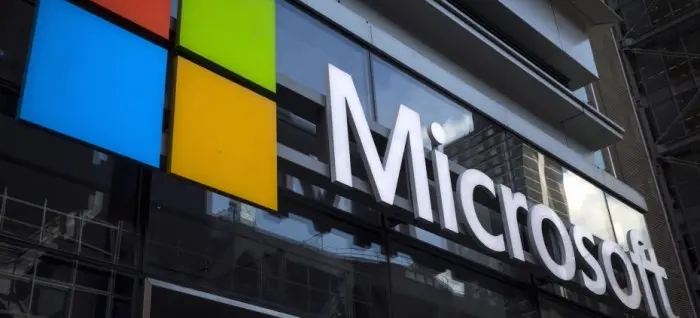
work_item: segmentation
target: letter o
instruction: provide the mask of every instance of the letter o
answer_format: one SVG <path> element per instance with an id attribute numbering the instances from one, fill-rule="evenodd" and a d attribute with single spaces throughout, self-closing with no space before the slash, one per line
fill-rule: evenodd
<path id="1" fill-rule="evenodd" d="M 574 278 L 576 271 L 576 259 L 572 242 L 566 227 L 557 214 L 548 207 L 541 204 L 533 206 L 528 215 L 528 234 L 529 240 L 533 248 L 533 254 L 553 275 L 562 280 L 568 281 Z M 550 220 L 558 233 L 559 245 L 563 254 L 562 260 L 562 264 L 557 263 L 549 253 L 544 236 L 543 223 L 545 219 Z"/>
<path id="2" fill-rule="evenodd" d="M 639 284 L 633 267 L 631 261 L 627 256 L 620 245 L 611 241 L 603 241 L 599 248 L 599 258 L 602 263 L 608 285 L 618 299 L 627 307 L 631 309 L 638 309 L 642 300 L 642 296 Z M 626 275 L 627 287 L 628 285 L 630 291 L 628 295 L 618 283 L 615 277 L 615 273 L 613 269 L 612 258 L 612 254 L 617 254 L 623 262 Z"/>

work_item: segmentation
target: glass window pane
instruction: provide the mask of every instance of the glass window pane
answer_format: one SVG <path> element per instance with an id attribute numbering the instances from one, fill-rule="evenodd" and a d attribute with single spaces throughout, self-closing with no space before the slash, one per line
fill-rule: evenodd
<path id="1" fill-rule="evenodd" d="M 641 230 L 648 234 L 647 227 L 644 216 L 636 210 L 610 195 L 606 194 L 606 197 L 617 241 L 621 245 L 628 248 L 626 236 L 627 232 L 634 229 Z"/>
<path id="2" fill-rule="evenodd" d="M 327 94 L 327 82 L 328 64 L 332 64 L 352 76 L 355 85 L 361 101 L 366 110 L 370 106 L 369 89 L 369 64 L 368 52 L 359 46 L 305 13 L 284 1 L 278 1 L 276 12 L 277 65 L 278 81 L 290 80 L 303 87 L 323 95 Z"/>
<path id="3" fill-rule="evenodd" d="M 373 224 L 380 225 L 380 214 L 357 201 L 353 201 L 348 198 L 344 197 L 326 189 L 317 186 L 311 183 L 287 174 L 280 172 L 280 179 L 284 181 L 284 187 L 298 194 L 310 198 L 323 205 L 334 208 L 337 212 L 346 212 Z"/>
<path id="4" fill-rule="evenodd" d="M 492 280 L 463 268 L 444 261 L 432 255 L 428 255 L 415 249 L 398 244 L 392 244 L 397 250 L 391 260 L 391 269 L 392 289 L 391 293 L 394 316 L 399 317 L 518 317 L 536 310 L 528 299 L 525 292 L 513 287 Z"/>
<path id="5" fill-rule="evenodd" d="M 65 317 L 68 311 L 70 291 L 68 288 L 59 289 L 41 285 L 42 284 L 35 284 L 32 300 L 32 316 L 47 317 Z"/>
<path id="6" fill-rule="evenodd" d="M 589 101 L 586 89 L 587 86 L 585 86 L 571 92 L 574 94 L 575 98 L 576 97 L 581 101 L 585 103 L 588 103 Z"/>
<path id="7" fill-rule="evenodd" d="M 67 283 L 72 279 L 75 266 L 72 261 L 43 254 L 42 256 L 30 261 L 19 259 L 14 259 L 13 264 L 20 265 L 14 267 L 14 273 L 19 274 L 24 271 L 35 272 L 28 266 L 36 265 L 35 275 L 37 280 L 44 280 L 56 282 Z"/>
<path id="8" fill-rule="evenodd" d="M 471 248 L 462 244 L 425 230 L 414 225 L 401 224 L 394 226 L 394 230 L 429 244 L 441 250 L 464 258 L 472 262 L 497 271 L 514 279 L 523 280 L 530 280 L 529 273 L 522 269 L 508 264 L 502 261 Z M 491 213 L 495 218 L 500 216 L 500 214 Z M 497 231 L 497 233 L 502 233 L 503 229 Z M 477 203 L 477 209 L 480 210 L 479 206 Z"/>
<path id="9" fill-rule="evenodd" d="M 574 309 L 569 306 L 549 300 L 541 296 L 539 301 L 540 305 L 540 313 L 542 318 L 591 318 L 595 315 L 584 312 L 579 309 Z"/>
<path id="10" fill-rule="evenodd" d="M 5 214 L 0 219 L 0 231 L 7 235 L 33 242 L 41 242 L 46 246 L 107 261 L 133 266 L 136 253 L 134 224 L 137 199 L 139 165 L 93 149 L 89 147 L 19 123 L 12 118 L 0 116 L 0 134 L 7 136 L 22 136 L 22 138 L 7 138 L 0 145 L 0 152 L 3 158 L 0 162 L 0 205 Z"/>
<path id="11" fill-rule="evenodd" d="M 423 128 L 424 145 L 430 145 L 426 128 L 434 121 L 444 126 L 447 138 L 446 149 L 453 143 L 463 143 L 461 138 L 475 131 L 475 121 L 471 112 L 424 84 L 413 78 L 377 57 L 373 56 L 372 61 L 375 90 L 376 94 L 377 116 L 378 122 L 389 128 L 393 128 L 398 112 L 399 106 L 403 104 L 420 114 Z M 480 128 L 488 125 L 485 121 Z"/>
<path id="12" fill-rule="evenodd" d="M 73 296 L 73 300 L 71 318 L 103 317 L 106 316 L 108 300 L 106 296 L 87 292 L 75 291 Z"/>
<path id="13" fill-rule="evenodd" d="M 112 309 L 112 317 L 117 318 L 127 318 L 131 317 L 132 308 L 132 304 L 130 301 L 126 300 L 115 299 L 113 300 Z"/>
<path id="14" fill-rule="evenodd" d="M 431 123 L 438 123 L 442 125 L 445 131 L 447 140 L 442 150 L 451 160 L 465 167 L 478 169 L 493 178 L 496 183 L 512 186 L 514 179 L 513 170 L 508 165 L 513 155 L 511 149 L 517 149 L 518 145 L 509 133 L 489 119 L 471 111 L 435 90 L 388 63 L 373 55 L 372 60 L 378 123 L 393 129 L 400 105 L 404 105 L 419 113 L 423 130 L 424 145 L 428 148 L 430 144 L 427 128 Z"/>
<path id="15" fill-rule="evenodd" d="M 25 62 L 29 48 L 29 44 L 34 18 L 34 5 L 27 1 L 8 0 L 0 2 L 0 86 L 10 85 L 13 89 L 19 89 L 25 69 Z"/>
<path id="16" fill-rule="evenodd" d="M 300 316 L 329 316 L 355 312 L 354 317 L 387 317 L 386 256 L 377 233 L 359 229 L 337 220 L 328 218 L 304 206 L 299 206 L 282 199 L 282 211 L 271 213 L 213 193 L 196 185 L 158 173 L 154 175 L 152 187 L 153 199 L 149 227 L 150 237 L 147 243 L 146 270 L 184 284 L 196 282 L 194 288 L 235 299 L 244 298 L 248 302 Z"/>
<path id="17" fill-rule="evenodd" d="M 563 183 L 568 211 L 568 219 L 574 224 L 582 226 L 599 238 L 609 240 L 614 240 L 614 234 L 606 205 L 603 191 L 571 171 L 564 169 L 563 179 Z"/>
<path id="18" fill-rule="evenodd" d="M 606 162 L 603 152 L 603 150 L 599 150 L 594 153 L 594 165 L 599 168 L 607 171 Z"/>
<path id="19" fill-rule="evenodd" d="M 514 189 L 524 194 L 532 204 L 544 204 L 572 223 L 583 226 L 596 236 L 602 239 L 614 239 L 614 234 L 605 201 L 604 192 L 599 188 L 568 169 L 557 161 L 528 145 L 523 143 L 521 147 L 515 149 L 511 165 L 516 173 Z"/>
<path id="20" fill-rule="evenodd" d="M 75 280 L 76 281 L 76 285 L 98 290 L 106 291 L 109 290 L 111 276 L 110 272 L 105 269 L 84 265 L 79 265 Z"/>

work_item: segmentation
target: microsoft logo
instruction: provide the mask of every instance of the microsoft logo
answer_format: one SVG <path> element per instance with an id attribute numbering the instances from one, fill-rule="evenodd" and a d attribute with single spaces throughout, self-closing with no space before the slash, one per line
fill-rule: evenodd
<path id="1" fill-rule="evenodd" d="M 275 0 L 181 0 L 176 36 L 170 36 L 171 0 L 39 0 L 29 60 L 18 115 L 21 120 L 148 165 L 152 166 L 269 209 L 277 210 L 276 106 L 273 100 L 276 89 L 275 62 Z M 165 139 L 168 162 L 160 164 Z M 164 107 L 171 107 L 170 118 L 164 118 Z M 167 122 L 171 133 L 165 137 L 162 131 Z"/>

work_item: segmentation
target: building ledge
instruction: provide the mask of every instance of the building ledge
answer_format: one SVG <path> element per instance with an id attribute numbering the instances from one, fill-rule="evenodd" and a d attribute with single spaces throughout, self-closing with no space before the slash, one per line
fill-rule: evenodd
<path id="1" fill-rule="evenodd" d="M 622 49 L 642 48 L 648 46 L 658 36 L 672 32 L 677 32 L 679 33 L 683 30 L 689 29 L 695 26 L 700 15 L 700 7 L 697 7 L 674 18 L 659 25 L 654 26 L 644 33 L 633 38 L 627 38 L 622 40 Z"/>
<path id="2" fill-rule="evenodd" d="M 610 7 L 601 0 L 558 0 L 561 1 L 566 1 L 575 7 L 584 17 L 587 22 L 594 26 L 601 25 L 608 25 L 620 23 L 622 20 L 620 16 Z"/>
<path id="3" fill-rule="evenodd" d="M 490 32 L 496 32 L 500 36 L 536 60 L 539 65 L 549 69 L 554 73 L 558 73 L 560 80 L 566 81 L 569 89 L 576 89 L 598 79 L 596 69 L 589 69 L 569 54 L 561 45 L 561 41 L 558 35 L 545 35 L 533 25 L 534 21 L 526 21 L 500 0 L 487 1 L 451 0 L 464 13 L 489 25 Z M 576 12 L 578 20 L 589 21 L 569 2 L 574 0 L 559 0 L 561 6 L 566 5 L 569 12 Z M 600 0 L 585 0 L 585 2 L 597 2 Z M 555 23 L 554 13 L 550 22 Z M 449 6 L 446 2 L 443 6 Z"/>
<path id="4" fill-rule="evenodd" d="M 565 134 L 567 139 L 573 140 L 591 150 L 601 149 L 622 139 L 624 129 L 573 95 L 569 89 L 558 82 L 466 16 L 460 16 L 449 8 L 427 0 L 406 0 L 399 2 L 391 0 L 356 0 L 378 12 L 430 48 L 440 53 L 441 58 L 427 58 L 379 27 L 365 20 L 350 10 L 336 3 L 334 7 L 325 1 L 315 0 L 301 0 L 314 9 L 318 9 L 331 20 L 365 40 L 372 46 L 415 72 L 424 79 L 437 85 L 492 119 L 511 128 L 534 143 L 544 144 L 527 135 L 522 125 L 534 125 L 518 119 L 524 108 L 528 113 L 520 117 L 535 117 Z M 342 19 L 349 20 L 353 14 L 358 21 L 343 24 Z M 449 59 L 449 65 L 438 65 L 440 59 Z M 414 23 L 419 20 L 430 21 L 430 23 Z M 501 100 L 504 94 L 509 100 Z M 452 70 L 456 66 L 462 70 Z"/>

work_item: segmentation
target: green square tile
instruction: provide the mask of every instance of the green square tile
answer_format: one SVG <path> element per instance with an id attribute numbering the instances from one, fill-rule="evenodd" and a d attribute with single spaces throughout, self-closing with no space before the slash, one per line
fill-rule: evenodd
<path id="1" fill-rule="evenodd" d="M 276 92 L 275 47 L 275 0 L 182 0 L 178 41 L 179 45 L 273 92 Z"/>

